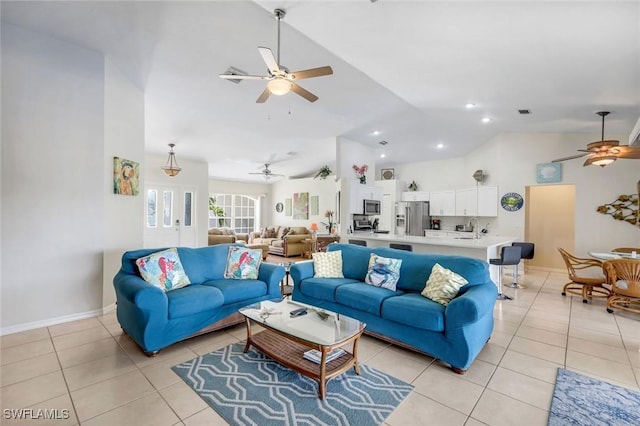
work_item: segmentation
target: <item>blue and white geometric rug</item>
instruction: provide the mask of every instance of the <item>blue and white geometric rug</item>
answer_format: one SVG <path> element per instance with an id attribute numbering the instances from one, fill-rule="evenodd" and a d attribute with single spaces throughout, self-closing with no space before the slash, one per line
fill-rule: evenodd
<path id="1" fill-rule="evenodd" d="M 635 391 L 596 379 L 571 371 L 559 368 L 557 376 L 551 408 L 547 425 L 553 426 L 576 425 L 599 425 L 608 426 L 613 425 L 620 426 L 624 425 L 635 426 L 640 425 L 640 392 Z"/>
<path id="2" fill-rule="evenodd" d="M 232 425 L 359 425 L 380 425 L 412 390 L 413 386 L 360 363 L 360 375 L 356 375 L 352 368 L 343 374 L 330 380 L 327 385 L 327 397 L 323 400 L 318 399 L 318 383 L 279 364 L 252 348 L 248 353 L 243 353 L 244 343 L 236 343 L 214 352 L 177 365 L 171 368 L 219 414 Z"/>

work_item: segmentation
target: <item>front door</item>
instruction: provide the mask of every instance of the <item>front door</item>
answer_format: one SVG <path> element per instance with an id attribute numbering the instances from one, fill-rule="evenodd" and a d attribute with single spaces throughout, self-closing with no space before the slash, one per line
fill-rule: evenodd
<path id="1" fill-rule="evenodd" d="M 173 247 L 182 246 L 195 247 L 197 234 L 195 212 L 195 189 L 190 187 L 161 185 L 150 183 L 145 192 L 146 199 L 143 244 L 145 248 Z"/>

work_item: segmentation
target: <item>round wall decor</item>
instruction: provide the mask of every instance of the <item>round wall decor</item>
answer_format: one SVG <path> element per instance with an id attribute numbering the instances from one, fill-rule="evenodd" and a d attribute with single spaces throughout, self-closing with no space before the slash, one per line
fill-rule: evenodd
<path id="1" fill-rule="evenodd" d="M 275 207 L 277 212 L 280 213 L 282 212 L 284 207 L 282 203 L 280 202 L 278 202 Z"/>
<path id="2" fill-rule="evenodd" d="M 524 202 L 523 197 L 519 194 L 514 192 L 510 192 L 503 195 L 501 199 L 500 203 L 503 209 L 509 211 L 519 211 L 522 207 Z"/>

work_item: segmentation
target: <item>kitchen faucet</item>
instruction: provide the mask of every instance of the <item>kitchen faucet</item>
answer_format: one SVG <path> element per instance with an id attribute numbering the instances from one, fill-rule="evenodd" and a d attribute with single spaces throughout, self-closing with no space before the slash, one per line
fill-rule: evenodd
<path id="1" fill-rule="evenodd" d="M 474 239 L 480 239 L 480 235 L 479 231 L 480 226 L 477 217 L 474 217 L 469 220 L 469 226 L 471 226 L 472 222 L 475 222 L 475 225 L 473 229 L 474 231 Z"/>

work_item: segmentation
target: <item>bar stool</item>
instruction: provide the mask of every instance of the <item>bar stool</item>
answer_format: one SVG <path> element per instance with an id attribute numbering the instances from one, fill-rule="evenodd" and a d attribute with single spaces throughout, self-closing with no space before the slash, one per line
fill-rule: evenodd
<path id="1" fill-rule="evenodd" d="M 408 251 L 412 251 L 412 246 L 407 244 L 390 243 L 389 247 L 395 249 L 403 250 Z"/>
<path id="2" fill-rule="evenodd" d="M 358 245 L 367 247 L 367 242 L 364 240 L 349 239 L 348 242 L 350 244 Z"/>
<path id="3" fill-rule="evenodd" d="M 517 265 L 520 261 L 521 251 L 522 251 L 521 247 L 517 246 L 503 246 L 501 250 L 501 257 L 498 259 L 490 259 L 489 262 L 490 264 L 499 266 L 499 275 L 498 280 L 499 294 L 497 298 L 499 300 L 512 300 L 512 298 L 502 293 L 502 267 L 505 266 Z"/>
<path id="4" fill-rule="evenodd" d="M 517 246 L 521 247 L 521 259 L 525 259 L 529 260 L 534 258 L 534 244 L 525 242 L 513 242 L 511 246 Z M 508 285 L 508 287 L 513 288 L 524 289 L 528 287 L 526 285 L 518 284 L 519 266 L 519 262 L 515 266 L 514 282 Z"/>

